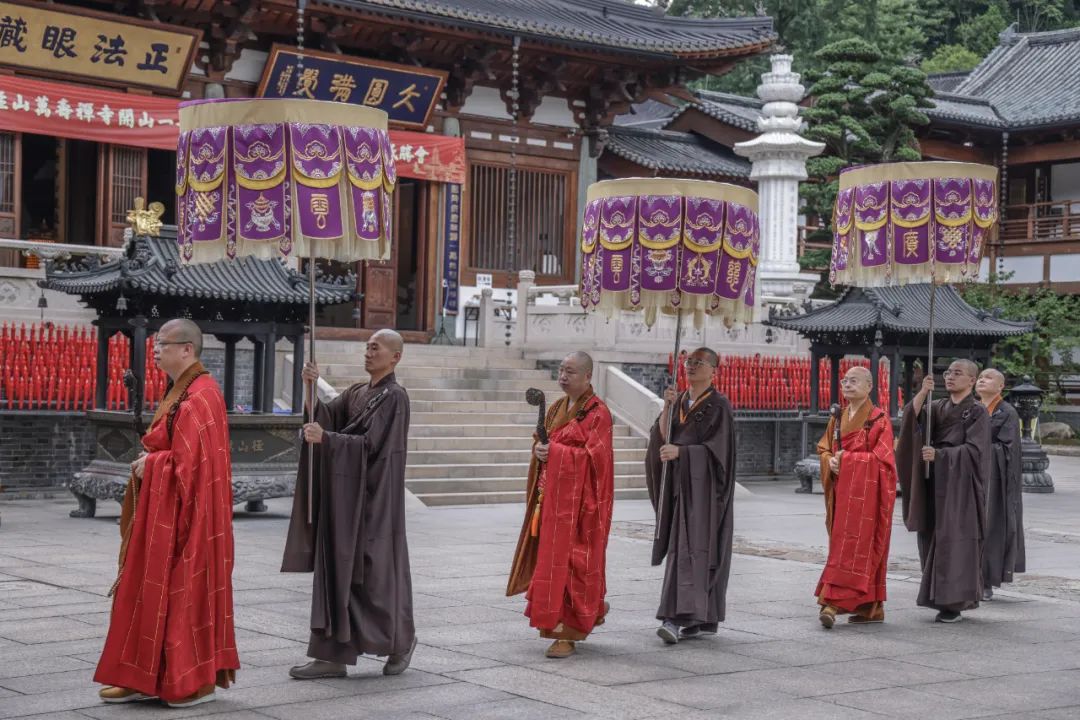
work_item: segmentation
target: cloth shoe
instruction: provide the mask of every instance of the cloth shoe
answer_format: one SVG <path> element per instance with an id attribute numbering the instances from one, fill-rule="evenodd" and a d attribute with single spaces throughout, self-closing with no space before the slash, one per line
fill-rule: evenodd
<path id="1" fill-rule="evenodd" d="M 962 616 L 960 612 L 950 611 L 943 611 L 945 610 L 939 612 L 935 618 L 936 622 L 947 623 L 956 623 L 962 621 Z"/>
<path id="2" fill-rule="evenodd" d="M 417 642 L 415 636 L 409 649 L 406 653 L 399 655 L 392 655 L 388 657 L 383 669 L 383 674 L 388 676 L 401 674 L 409 667 Z"/>
<path id="3" fill-rule="evenodd" d="M 821 608 L 819 615 L 819 620 L 822 626 L 827 629 L 832 629 L 835 623 L 837 615 L 837 608 L 831 605 L 827 605 Z"/>
<path id="4" fill-rule="evenodd" d="M 567 640 L 555 640 L 547 650 L 545 654 L 547 658 L 556 659 L 562 659 L 573 655 L 576 651 L 575 642 Z"/>
<path id="5" fill-rule="evenodd" d="M 674 623 L 666 619 L 657 631 L 657 635 L 667 644 L 677 644 L 679 641 L 679 629 Z"/>
<path id="6" fill-rule="evenodd" d="M 216 700 L 215 685 L 208 685 L 189 696 L 178 701 L 167 701 L 166 705 L 171 708 L 186 708 L 210 702 Z"/>
<path id="7" fill-rule="evenodd" d="M 147 695 L 138 691 L 120 687 L 113 686 L 109 686 L 99 690 L 99 697 L 103 702 L 111 704 L 116 704 L 142 701 L 156 699 L 156 696 Z"/>
<path id="8" fill-rule="evenodd" d="M 994 595 L 992 587 L 988 586 L 983 589 L 982 594 L 982 601 L 991 601 Z"/>
<path id="9" fill-rule="evenodd" d="M 288 671 L 291 678 L 303 680 L 327 678 L 337 678 L 346 677 L 347 672 L 344 664 L 330 662 L 318 660 L 313 660 L 305 664 L 293 667 Z"/>
<path id="10" fill-rule="evenodd" d="M 884 622 L 884 616 L 879 616 L 869 617 L 861 615 L 851 615 L 848 619 L 848 624 L 880 624 Z"/>
<path id="11" fill-rule="evenodd" d="M 698 625 L 681 628 L 679 635 L 682 639 L 698 637 L 701 633 L 701 629 Z"/>

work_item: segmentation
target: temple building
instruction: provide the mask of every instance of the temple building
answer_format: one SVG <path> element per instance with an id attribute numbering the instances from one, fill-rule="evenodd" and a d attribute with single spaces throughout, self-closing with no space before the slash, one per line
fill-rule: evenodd
<path id="1" fill-rule="evenodd" d="M 732 155 L 701 160 L 702 153 L 687 145 L 680 161 L 663 149 L 638 148 L 612 125 L 636 103 L 690 98 L 686 84 L 707 74 L 723 74 L 741 59 L 767 51 L 776 39 L 769 17 L 706 20 L 668 17 L 657 9 L 614 0 L 337 0 L 323 2 L 137 0 L 133 17 L 109 13 L 116 3 L 78 0 L 37 6 L 0 2 L 11 41 L 0 46 L 0 238 L 96 246 L 119 246 L 127 212 L 136 196 L 166 202 L 165 223 L 175 222 L 172 205 L 178 103 L 187 98 L 306 97 L 379 107 L 388 111 L 400 182 L 395 197 L 396 229 L 391 260 L 356 268 L 358 304 L 323 310 L 319 325 L 327 337 L 362 338 L 378 327 L 396 326 L 412 341 L 428 341 L 443 326 L 460 336 L 464 319 L 454 317 L 480 287 L 491 286 L 506 296 L 516 270 L 533 269 L 540 285 L 576 282 L 576 238 L 585 190 L 599 176 L 598 158 L 624 154 L 622 173 L 642 174 L 640 162 L 662 162 L 671 173 L 743 179 L 748 163 Z M 36 260 L 0 243 L 0 279 L 19 291 Z"/>

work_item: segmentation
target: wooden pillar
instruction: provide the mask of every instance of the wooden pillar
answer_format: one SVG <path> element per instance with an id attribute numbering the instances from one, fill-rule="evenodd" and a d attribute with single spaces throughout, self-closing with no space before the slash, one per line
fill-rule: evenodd
<path id="1" fill-rule="evenodd" d="M 238 338 L 234 337 L 229 337 L 225 341 L 224 382 L 224 399 L 226 406 L 228 412 L 232 412 L 235 405 L 236 349 Z"/>
<path id="2" fill-rule="evenodd" d="M 811 349 L 810 372 L 810 402 L 809 409 L 811 414 L 815 414 L 819 412 L 820 375 L 820 368 L 819 363 L 820 357 L 816 347 L 812 344 Z"/>
<path id="3" fill-rule="evenodd" d="M 133 328 L 132 338 L 130 367 L 135 379 L 134 390 L 129 398 L 130 404 L 136 418 L 140 418 L 143 412 L 144 400 L 147 328 L 147 320 L 145 316 L 139 315 L 130 321 Z"/>
<path id="4" fill-rule="evenodd" d="M 840 367 L 841 355 L 830 355 L 830 404 L 840 403 L 840 386 L 839 382 L 840 376 Z"/>
<path id="5" fill-rule="evenodd" d="M 304 351 L 304 335 L 302 332 L 293 336 L 292 340 L 293 346 L 293 366 L 292 389 L 292 413 L 299 414 L 303 413 L 303 400 L 304 388 L 302 376 L 302 371 L 305 360 Z"/>
<path id="6" fill-rule="evenodd" d="M 275 372 L 277 335 L 276 330 L 276 325 L 271 325 L 271 329 L 267 332 L 263 356 L 264 369 L 263 374 L 262 403 L 263 413 L 273 413 L 274 407 Z"/>
<path id="7" fill-rule="evenodd" d="M 264 367 L 264 359 L 265 343 L 260 339 L 254 340 L 253 365 L 252 404 L 252 412 L 256 413 L 263 412 L 263 401 Z"/>
<path id="8" fill-rule="evenodd" d="M 903 367 L 902 371 L 903 375 L 903 384 L 905 399 L 909 402 L 913 394 L 913 357 L 905 356 L 903 360 Z"/>
<path id="9" fill-rule="evenodd" d="M 95 398 L 94 405 L 95 409 L 102 410 L 106 409 L 108 382 L 108 345 L 111 331 L 103 324 L 98 326 L 97 345 L 97 356 L 96 379 Z"/>
<path id="10" fill-rule="evenodd" d="M 888 411 L 891 417 L 897 417 L 899 410 L 899 402 L 900 366 L 902 362 L 900 352 L 898 348 L 893 348 L 890 357 L 890 362 L 889 385 L 890 389 Z"/>

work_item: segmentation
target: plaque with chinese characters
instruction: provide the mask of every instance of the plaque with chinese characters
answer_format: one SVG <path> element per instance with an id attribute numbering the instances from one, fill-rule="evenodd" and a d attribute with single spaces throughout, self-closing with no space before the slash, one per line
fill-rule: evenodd
<path id="1" fill-rule="evenodd" d="M 385 111 L 391 122 L 404 127 L 425 128 L 430 114 L 438 102 L 447 74 L 443 71 L 393 64 L 353 57 L 305 50 L 301 69 L 297 50 L 275 45 L 265 67 L 259 90 L 259 97 L 276 98 L 303 98 L 369 106 Z"/>
<path id="2" fill-rule="evenodd" d="M 198 30 L 139 21 L 70 7 L 51 6 L 38 3 L 0 2 L 0 64 L 49 75 L 91 78 L 94 82 L 125 87 L 142 87 L 175 93 L 181 91 L 201 36 Z"/>

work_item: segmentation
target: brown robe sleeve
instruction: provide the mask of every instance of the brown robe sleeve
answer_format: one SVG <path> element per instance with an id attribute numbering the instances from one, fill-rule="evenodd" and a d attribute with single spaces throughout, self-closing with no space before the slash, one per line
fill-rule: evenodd
<path id="1" fill-rule="evenodd" d="M 930 481 L 926 476 L 924 462 L 921 457 L 921 450 L 925 443 L 924 437 L 925 405 L 922 413 L 915 413 L 911 401 L 904 406 L 896 454 L 897 473 L 902 496 L 902 514 L 907 530 L 914 532 L 930 532 L 933 528 L 933 493 Z M 935 413 L 935 418 L 939 417 L 937 404 L 943 401 L 935 401 L 931 404 Z"/>

